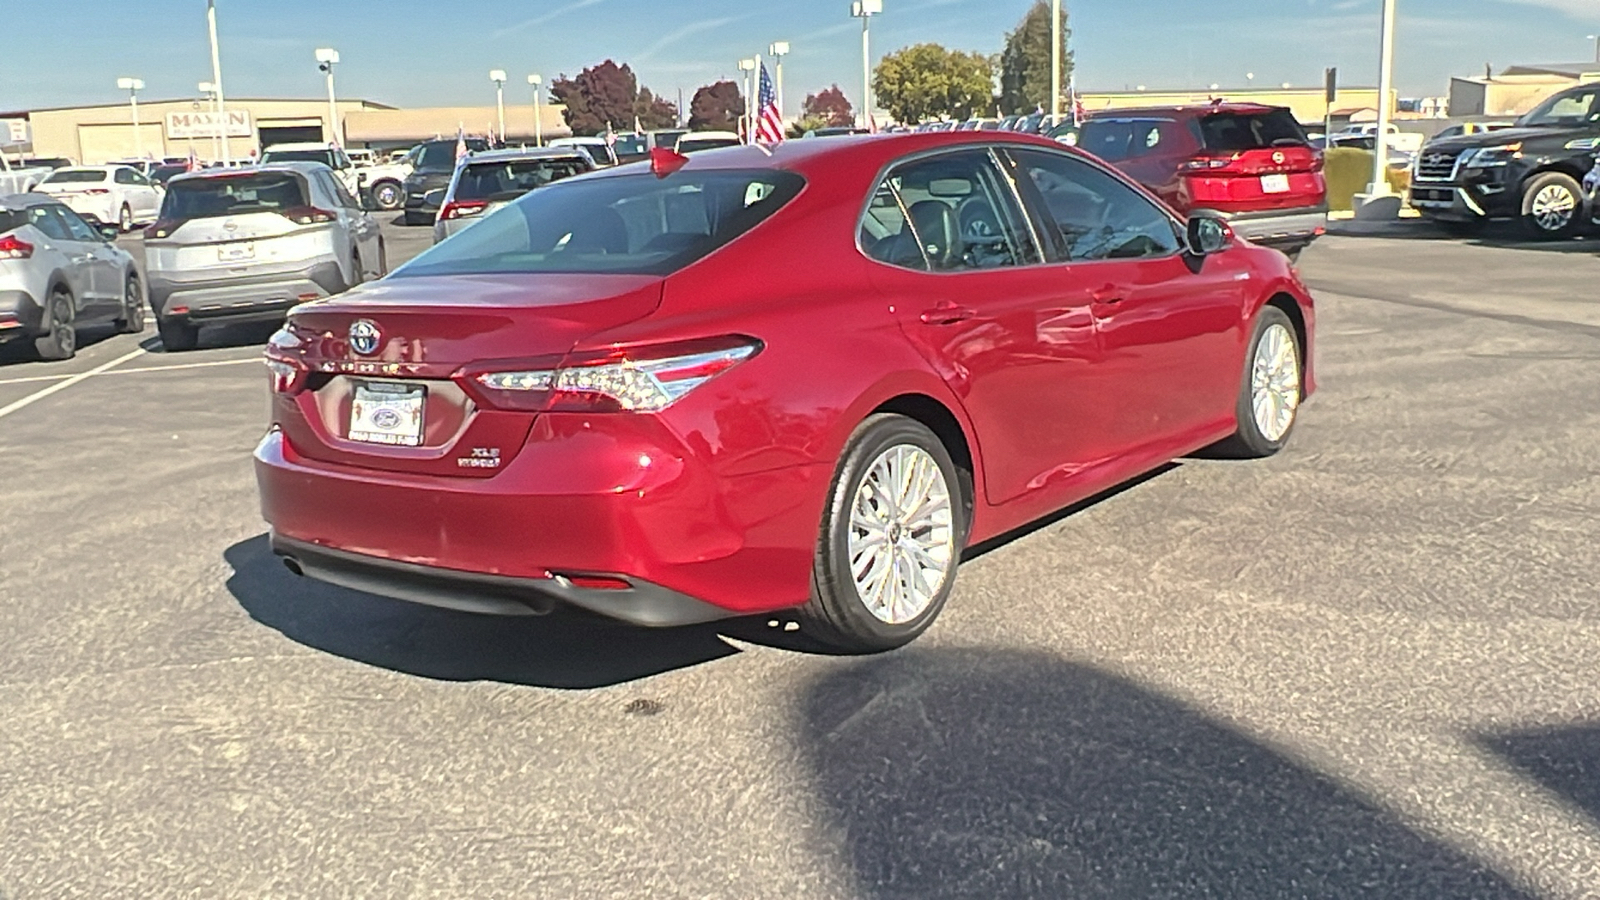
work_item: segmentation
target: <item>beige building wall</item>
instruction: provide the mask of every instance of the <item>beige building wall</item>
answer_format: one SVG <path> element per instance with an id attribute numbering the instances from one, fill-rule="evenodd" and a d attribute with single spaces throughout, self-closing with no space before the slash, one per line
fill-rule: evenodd
<path id="1" fill-rule="evenodd" d="M 370 110 L 353 113 L 346 118 L 346 127 L 351 145 L 376 144 L 402 144 L 438 138 L 454 138 L 461 129 L 469 136 L 482 137 L 498 132 L 498 112 L 495 106 Z M 531 143 L 535 140 L 534 111 L 531 103 L 506 106 L 506 138 L 509 143 Z M 540 104 L 540 123 L 544 139 L 570 136 L 571 132 L 564 120 L 564 105 Z"/>
<path id="2" fill-rule="evenodd" d="M 136 157 L 141 147 L 146 157 L 186 157 L 192 145 L 197 156 L 205 162 L 223 158 L 222 142 L 214 137 L 183 138 L 167 133 L 168 113 L 196 113 L 208 109 L 204 100 L 183 99 L 139 103 L 139 140 L 135 138 L 130 104 L 40 110 L 30 112 L 35 156 L 70 158 L 82 164 L 98 164 L 112 159 Z M 333 133 L 328 126 L 327 100 L 230 99 L 226 106 L 230 113 L 241 111 L 249 114 L 248 134 L 229 137 L 226 144 L 235 160 L 248 159 L 260 146 L 265 128 L 269 139 L 274 129 L 316 130 L 314 139 L 329 140 Z M 352 100 L 337 103 L 342 126 L 351 115 L 381 106 L 364 101 Z"/>
<path id="3" fill-rule="evenodd" d="M 1273 89 L 1172 92 L 1141 91 L 1081 94 L 1080 98 L 1088 112 L 1109 109 L 1187 106 L 1208 103 L 1219 97 L 1229 102 L 1249 102 L 1289 108 L 1301 123 L 1322 122 L 1327 112 L 1324 89 L 1319 88 Z M 1375 88 L 1346 88 L 1340 90 L 1333 106 L 1334 112 L 1357 110 L 1376 110 L 1380 93 Z M 1392 92 L 1389 109 L 1394 110 L 1398 95 Z"/>

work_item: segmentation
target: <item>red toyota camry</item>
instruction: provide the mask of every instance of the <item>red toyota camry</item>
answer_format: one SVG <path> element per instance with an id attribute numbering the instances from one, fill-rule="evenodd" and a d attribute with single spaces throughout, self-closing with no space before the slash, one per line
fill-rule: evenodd
<path id="1" fill-rule="evenodd" d="M 295 573 L 405 600 L 495 614 L 540 614 L 563 602 L 633 623 L 658 627 L 795 608 L 805 633 L 844 652 L 894 648 L 923 633 L 947 601 L 963 550 L 1181 456 L 1221 442 L 1238 455 L 1269 456 L 1288 440 L 1302 399 L 1311 391 L 1312 299 L 1283 255 L 1235 239 L 1220 218 L 1184 220 L 1103 163 L 1044 139 L 982 132 L 811 140 L 672 156 L 564 181 L 535 191 L 371 285 L 299 308 L 267 348 L 273 395 L 271 427 L 254 454 L 273 547 Z"/>

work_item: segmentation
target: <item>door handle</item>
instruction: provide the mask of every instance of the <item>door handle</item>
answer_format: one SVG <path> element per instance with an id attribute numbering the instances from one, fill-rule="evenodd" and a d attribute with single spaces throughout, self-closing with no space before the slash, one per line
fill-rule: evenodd
<path id="1" fill-rule="evenodd" d="M 929 325 L 950 325 L 974 318 L 975 312 L 969 308 L 949 303 L 943 303 L 922 313 L 919 321 Z"/>
<path id="2" fill-rule="evenodd" d="M 1090 296 L 1093 303 L 1100 305 L 1113 305 L 1123 302 L 1123 293 L 1117 285 L 1108 284 L 1100 288 L 1091 291 Z"/>

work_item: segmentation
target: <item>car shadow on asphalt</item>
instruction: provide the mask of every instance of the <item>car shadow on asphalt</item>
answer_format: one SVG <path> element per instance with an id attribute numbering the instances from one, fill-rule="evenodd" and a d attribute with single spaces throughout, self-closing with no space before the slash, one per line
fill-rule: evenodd
<path id="1" fill-rule="evenodd" d="M 264 346 L 279 327 L 279 323 L 237 323 L 204 327 L 201 331 L 196 350 L 222 349 L 255 345 Z M 140 346 L 149 353 L 179 356 L 193 351 L 168 351 L 158 336 L 150 336 L 141 341 Z"/>
<path id="2" fill-rule="evenodd" d="M 863 899 L 962 898 L 1221 897 L 1523 898 L 1528 896 L 1479 862 L 1408 829 L 1398 818 L 1331 780 L 1188 707 L 1122 678 L 1043 653 L 993 649 L 917 649 L 828 668 L 802 693 L 796 730 L 826 821 Z"/>
<path id="3" fill-rule="evenodd" d="M 13 339 L 0 344 L 0 367 L 42 362 L 35 351 L 34 342 L 30 339 Z M 117 336 L 118 332 L 110 323 L 103 325 L 87 326 L 78 331 L 77 346 L 79 351 Z"/>
<path id="4" fill-rule="evenodd" d="M 656 630 L 631 627 L 565 608 L 541 617 L 496 617 L 439 609 L 345 589 L 291 574 L 271 551 L 265 534 L 232 545 L 224 554 L 233 571 L 226 587 L 251 617 L 296 642 L 344 658 L 395 671 L 446 681 L 491 681 L 563 689 L 590 689 L 618 684 L 727 657 L 740 652 L 718 636 L 723 624 Z"/>
<path id="5" fill-rule="evenodd" d="M 1474 231 L 1466 233 L 1451 233 L 1439 225 L 1420 219 L 1404 219 L 1395 221 L 1370 222 L 1344 221 L 1330 224 L 1329 234 L 1345 237 L 1399 241 L 1457 243 L 1474 246 L 1571 254 L 1583 253 L 1600 254 L 1600 237 L 1595 234 L 1554 241 L 1541 241 L 1531 238 L 1519 223 L 1511 221 L 1495 221 L 1484 224 Z"/>
<path id="6" fill-rule="evenodd" d="M 1561 795 L 1588 814 L 1595 822 L 1600 823 L 1600 724 L 1580 724 L 1479 737 L 1479 745 L 1507 760 L 1550 790 Z"/>

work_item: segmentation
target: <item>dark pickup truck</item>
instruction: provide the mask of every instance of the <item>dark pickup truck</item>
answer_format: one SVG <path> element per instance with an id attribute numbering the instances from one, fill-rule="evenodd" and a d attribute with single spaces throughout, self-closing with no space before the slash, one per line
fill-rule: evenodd
<path id="1" fill-rule="evenodd" d="M 1572 237 L 1588 223 L 1591 213 L 1582 182 L 1594 166 L 1596 153 L 1600 150 L 1600 82 L 1558 92 L 1519 120 L 1513 128 L 1434 141 L 1423 148 L 1414 165 L 1410 203 L 1426 217 L 1454 230 L 1467 231 L 1490 219 L 1519 219 L 1533 237 L 1552 240 Z"/>

